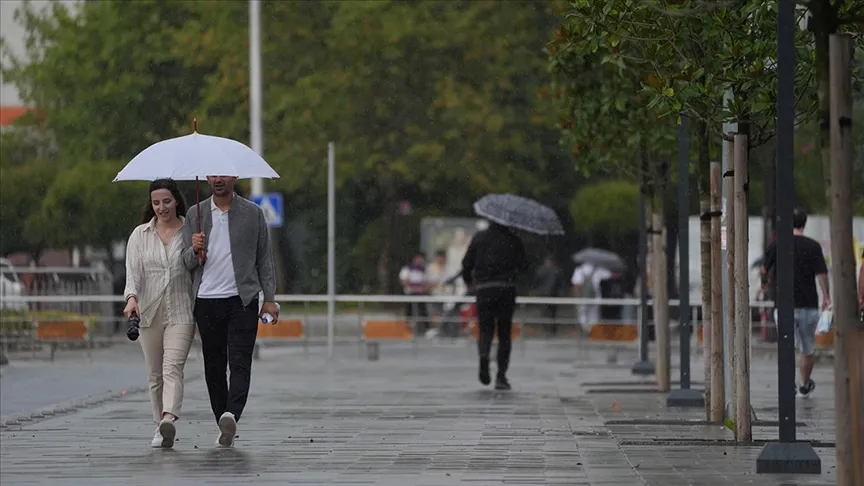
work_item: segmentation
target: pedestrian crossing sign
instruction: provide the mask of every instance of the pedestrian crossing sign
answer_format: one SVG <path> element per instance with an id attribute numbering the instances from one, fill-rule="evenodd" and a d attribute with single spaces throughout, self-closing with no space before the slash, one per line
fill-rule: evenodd
<path id="1" fill-rule="evenodd" d="M 252 197 L 252 201 L 262 209 L 266 221 L 269 227 L 281 227 L 283 224 L 284 211 L 283 204 L 283 198 L 281 193 L 266 193 L 264 194 L 256 195 Z"/>

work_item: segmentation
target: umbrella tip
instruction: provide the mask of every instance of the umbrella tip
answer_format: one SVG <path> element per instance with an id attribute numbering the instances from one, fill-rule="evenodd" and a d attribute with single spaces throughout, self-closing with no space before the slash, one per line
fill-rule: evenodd
<path id="1" fill-rule="evenodd" d="M 198 125 L 197 122 L 197 118 L 193 118 L 193 131 L 196 132 L 197 132 Z"/>

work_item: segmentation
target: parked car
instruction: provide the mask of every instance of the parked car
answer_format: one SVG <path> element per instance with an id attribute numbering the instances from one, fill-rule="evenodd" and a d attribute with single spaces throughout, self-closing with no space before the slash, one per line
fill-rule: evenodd
<path id="1" fill-rule="evenodd" d="M 9 260 L 4 258 L 0 258 L 0 310 L 9 311 L 24 312 L 28 310 L 26 303 L 9 299 L 6 297 L 19 297 L 23 295 L 23 285 L 20 281 L 16 270 Z"/>

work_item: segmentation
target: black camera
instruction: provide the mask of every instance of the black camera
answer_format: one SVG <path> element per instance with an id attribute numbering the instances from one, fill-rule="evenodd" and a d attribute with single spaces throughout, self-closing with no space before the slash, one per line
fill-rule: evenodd
<path id="1" fill-rule="evenodd" d="M 126 334 L 129 340 L 133 341 L 137 340 L 140 334 L 140 317 L 136 314 L 134 314 L 129 317 L 128 326 Z"/>

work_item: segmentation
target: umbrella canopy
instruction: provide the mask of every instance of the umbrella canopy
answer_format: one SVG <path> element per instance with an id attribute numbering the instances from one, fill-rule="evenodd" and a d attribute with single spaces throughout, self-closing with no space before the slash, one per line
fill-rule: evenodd
<path id="1" fill-rule="evenodd" d="M 150 181 L 162 178 L 170 178 L 176 180 L 194 180 L 211 176 L 232 176 L 240 178 L 278 178 L 279 176 L 264 159 L 246 145 L 231 139 L 200 134 L 196 132 L 188 135 L 161 141 L 145 149 L 129 162 L 115 177 L 114 182 L 140 180 Z"/>
<path id="2" fill-rule="evenodd" d="M 602 267 L 614 272 L 622 272 L 626 270 L 626 265 L 621 257 L 611 251 L 595 248 L 586 248 L 572 255 L 572 258 L 575 263 L 589 263 L 599 267 Z"/>
<path id="3" fill-rule="evenodd" d="M 554 210 L 533 200 L 510 194 L 490 194 L 477 201 L 473 206 L 476 214 L 499 224 L 541 235 L 564 235 L 564 230 Z"/>

